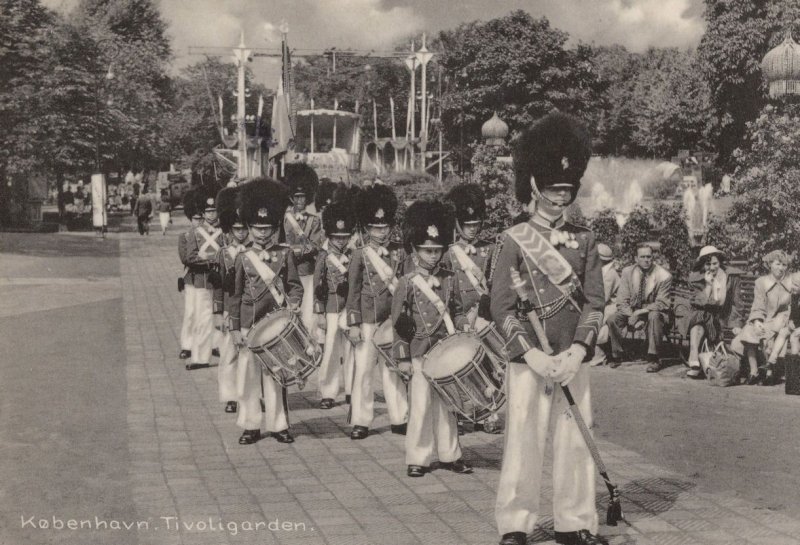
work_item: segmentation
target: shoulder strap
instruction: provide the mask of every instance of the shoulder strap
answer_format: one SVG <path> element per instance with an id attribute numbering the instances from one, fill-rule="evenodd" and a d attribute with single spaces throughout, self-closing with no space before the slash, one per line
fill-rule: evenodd
<path id="1" fill-rule="evenodd" d="M 419 273 L 411 274 L 410 281 L 423 293 L 434 306 L 443 318 L 448 334 L 452 335 L 456 331 L 451 317 L 448 312 L 445 304 L 437 294 L 432 289 L 424 278 Z"/>
<path id="2" fill-rule="evenodd" d="M 473 287 L 479 294 L 483 295 L 488 292 L 483 281 L 477 278 L 473 271 L 476 267 L 474 262 L 466 253 L 460 245 L 456 243 L 451 246 L 451 250 L 461 268 L 464 272 L 468 280 Z"/>
<path id="3" fill-rule="evenodd" d="M 254 250 L 249 250 L 244 253 L 244 257 L 247 258 L 250 263 L 267 286 L 278 305 L 282 306 L 284 302 L 284 297 L 278 288 L 275 283 L 277 276 L 260 258 Z"/>
<path id="4" fill-rule="evenodd" d="M 393 295 L 397 282 L 393 269 L 377 254 L 373 248 L 366 244 L 363 248 L 363 253 L 375 269 L 381 279 L 387 287 Z"/>
<path id="5" fill-rule="evenodd" d="M 292 213 L 286 211 L 285 218 L 289 224 L 292 229 L 296 234 L 300 236 L 304 236 L 305 234 L 303 230 Z"/>

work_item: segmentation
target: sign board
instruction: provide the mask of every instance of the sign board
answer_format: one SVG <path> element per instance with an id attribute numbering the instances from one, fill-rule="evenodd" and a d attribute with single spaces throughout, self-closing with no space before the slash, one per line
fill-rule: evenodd
<path id="1" fill-rule="evenodd" d="M 107 226 L 106 200 L 107 200 L 105 177 L 103 174 L 93 174 L 91 178 L 92 218 L 94 228 L 102 228 Z"/>

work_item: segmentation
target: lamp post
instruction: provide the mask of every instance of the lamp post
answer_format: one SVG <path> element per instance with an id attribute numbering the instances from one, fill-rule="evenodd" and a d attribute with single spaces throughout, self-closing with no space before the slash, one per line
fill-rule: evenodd
<path id="1" fill-rule="evenodd" d="M 426 168 L 426 153 L 428 133 L 427 122 L 428 124 L 427 113 L 427 65 L 434 55 L 426 48 L 426 35 L 423 33 L 421 48 L 415 54 L 417 62 L 422 66 L 421 96 L 421 126 L 420 130 L 421 152 L 421 161 L 422 171 L 424 172 Z"/>
<path id="2" fill-rule="evenodd" d="M 95 172 L 91 177 L 92 219 L 93 226 L 98 230 L 98 235 L 105 238 L 107 223 L 106 203 L 107 199 L 106 181 L 102 170 L 100 148 L 100 92 L 105 86 L 104 82 L 111 82 L 114 78 L 113 63 L 118 54 L 118 50 L 114 45 L 114 41 L 108 37 L 97 41 L 98 57 L 103 53 L 103 46 L 111 45 L 106 52 L 109 64 L 105 74 L 98 72 L 94 92 L 95 104 L 94 127 L 95 161 Z M 113 105 L 113 100 L 110 96 L 106 101 L 108 106 Z"/>

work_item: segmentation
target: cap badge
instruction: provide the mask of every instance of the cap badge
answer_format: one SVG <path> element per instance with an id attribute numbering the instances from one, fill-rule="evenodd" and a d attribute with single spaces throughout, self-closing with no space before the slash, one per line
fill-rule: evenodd
<path id="1" fill-rule="evenodd" d="M 561 162 L 561 163 L 563 170 L 567 170 L 569 167 L 569 161 L 567 157 L 562 157 Z"/>
<path id="2" fill-rule="evenodd" d="M 383 219 L 385 215 L 384 209 L 380 208 L 376 211 L 375 216 L 375 217 L 379 219 Z"/>
<path id="3" fill-rule="evenodd" d="M 207 205 L 214 205 L 214 199 L 212 198 L 208 198 L 206 202 Z"/>
<path id="4" fill-rule="evenodd" d="M 427 234 L 431 239 L 435 239 L 439 237 L 439 233 L 437 227 L 433 225 L 427 227 Z"/>
<path id="5" fill-rule="evenodd" d="M 339 229 L 343 229 L 345 228 L 345 224 L 344 220 L 338 220 L 336 223 L 336 228 Z"/>
<path id="6" fill-rule="evenodd" d="M 258 217 L 261 218 L 267 218 L 268 216 L 268 212 L 267 208 L 260 208 L 257 213 Z"/>
<path id="7" fill-rule="evenodd" d="M 473 208 L 472 207 L 468 207 L 467 210 L 468 215 L 472 216 L 475 212 Z"/>

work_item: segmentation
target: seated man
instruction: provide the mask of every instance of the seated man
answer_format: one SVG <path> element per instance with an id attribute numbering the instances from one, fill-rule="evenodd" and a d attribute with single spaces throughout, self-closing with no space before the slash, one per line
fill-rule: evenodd
<path id="1" fill-rule="evenodd" d="M 613 250 L 607 244 L 601 243 L 597 245 L 598 255 L 602 264 L 605 301 L 603 324 L 598 334 L 597 345 L 595 352 L 595 357 L 590 364 L 594 366 L 603 364 L 607 362 L 607 354 L 611 351 L 608 347 L 608 323 L 610 319 L 617 311 L 617 305 L 616 300 L 619 287 L 620 279 L 616 266 L 616 261 L 613 254 Z"/>
<path id="2" fill-rule="evenodd" d="M 653 263 L 653 249 L 644 242 L 637 247 L 636 263 L 623 269 L 617 296 L 617 312 L 610 317 L 608 322 L 612 353 L 609 364 L 613 368 L 619 366 L 624 350 L 622 346 L 622 340 L 627 329 L 637 330 L 646 328 L 648 343 L 647 360 L 649 364 L 646 370 L 650 373 L 658 372 L 662 368 L 660 358 L 665 326 L 670 303 L 672 275 L 662 267 Z"/>

